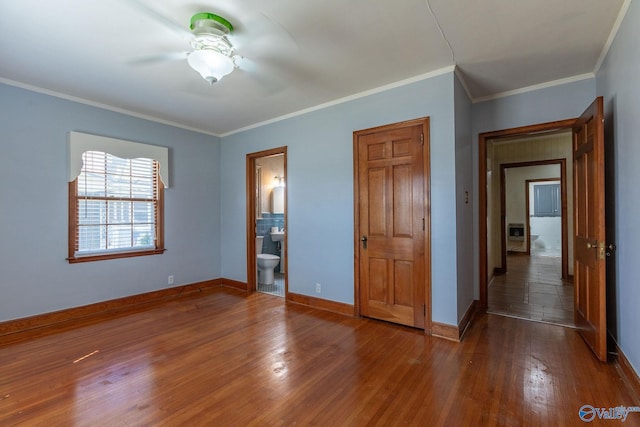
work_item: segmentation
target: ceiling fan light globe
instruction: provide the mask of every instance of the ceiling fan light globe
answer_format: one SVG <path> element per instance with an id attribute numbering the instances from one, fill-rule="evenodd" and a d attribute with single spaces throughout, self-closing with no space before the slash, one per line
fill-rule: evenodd
<path id="1" fill-rule="evenodd" d="M 215 82 L 220 80 L 225 76 L 232 72 L 234 68 L 233 60 L 229 57 L 221 53 L 214 50 L 207 49 L 205 50 L 197 50 L 189 54 L 187 60 L 190 66 L 202 76 L 206 80 L 210 82 Z"/>

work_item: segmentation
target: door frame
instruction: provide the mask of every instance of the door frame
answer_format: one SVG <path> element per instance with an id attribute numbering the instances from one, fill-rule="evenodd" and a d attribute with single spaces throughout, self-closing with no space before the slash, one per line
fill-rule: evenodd
<path id="1" fill-rule="evenodd" d="M 396 129 L 421 125 L 423 137 L 423 176 L 425 225 L 424 234 L 424 263 L 425 273 L 424 294 L 425 298 L 424 305 L 424 330 L 425 334 L 431 335 L 432 322 L 431 291 L 431 210 L 430 163 L 430 139 L 429 135 L 430 125 L 430 117 L 421 118 L 354 131 L 353 136 L 354 198 L 354 312 L 356 316 L 361 317 L 360 286 L 360 237 L 359 232 L 360 228 L 359 193 L 359 159 L 358 138 L 363 135 L 389 131 Z"/>
<path id="2" fill-rule="evenodd" d="M 256 190 L 256 179 L 255 175 L 256 159 L 282 154 L 284 165 L 284 180 L 287 184 L 287 146 L 284 146 L 247 154 L 246 159 L 246 226 L 247 292 L 255 292 L 257 287 L 257 272 L 255 240 L 257 223 L 255 194 Z M 288 217 L 287 190 L 285 185 L 284 200 L 284 222 L 286 231 L 282 243 L 285 255 L 283 261 L 284 265 L 285 301 L 288 297 L 288 246 L 288 234 L 287 221 Z"/>
<path id="3" fill-rule="evenodd" d="M 488 260 L 487 247 L 487 191 L 486 187 L 487 183 L 487 144 L 488 140 L 520 136 L 533 136 L 537 134 L 555 131 L 571 131 L 577 120 L 577 118 L 563 120 L 518 127 L 499 130 L 481 133 L 478 136 L 478 181 L 479 207 L 478 211 L 479 249 L 479 285 L 480 307 L 481 311 L 486 311 L 488 307 L 488 268 L 487 264 Z"/>
<path id="4" fill-rule="evenodd" d="M 566 159 L 553 159 L 549 160 L 530 161 L 500 164 L 500 183 L 501 247 L 501 274 L 507 273 L 507 247 L 506 224 L 506 169 L 523 167 L 552 165 L 556 164 L 560 166 L 561 176 L 552 180 L 561 181 L 561 273 L 563 279 L 569 280 L 568 267 L 568 227 L 567 194 Z M 528 187 L 525 192 L 527 196 L 525 201 L 527 206 L 526 212 L 527 212 L 525 228 L 525 232 L 529 237 L 530 233 L 530 223 L 528 214 L 529 210 Z M 527 255 L 530 255 L 530 240 L 527 236 Z M 541 182 L 550 179 L 542 179 Z M 528 180 L 531 182 L 537 180 Z"/>

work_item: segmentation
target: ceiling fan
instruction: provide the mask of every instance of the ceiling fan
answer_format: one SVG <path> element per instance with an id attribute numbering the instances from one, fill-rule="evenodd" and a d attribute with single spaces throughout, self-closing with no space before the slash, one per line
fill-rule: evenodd
<path id="1" fill-rule="evenodd" d="M 234 54 L 234 47 L 226 37 L 234 30 L 232 24 L 222 16 L 207 12 L 201 12 L 192 16 L 190 24 L 194 37 L 191 41 L 191 46 L 194 50 L 188 54 L 187 61 L 191 67 L 201 75 L 210 84 L 217 82 L 238 67 L 236 62 L 240 57 Z"/>
<path id="2" fill-rule="evenodd" d="M 188 37 L 192 51 L 151 56 L 135 62 L 144 63 L 170 59 L 187 59 L 188 64 L 196 71 L 210 84 L 218 82 L 225 76 L 239 68 L 254 74 L 263 74 L 269 63 L 274 63 L 275 56 L 286 54 L 286 51 L 298 50 L 297 44 L 288 32 L 264 14 L 259 15 L 258 19 L 254 19 L 238 35 L 231 22 L 221 15 L 210 12 L 198 12 L 191 17 L 189 27 L 190 31 L 142 2 L 142 0 L 129 0 L 131 4 L 178 34 L 182 37 Z M 255 44 L 259 40 L 270 40 L 266 47 L 262 42 L 259 50 L 262 57 L 259 64 L 235 52 L 239 44 L 244 52 L 248 46 Z M 273 76 L 253 76 L 262 82 L 274 83 L 277 79 Z M 258 49 L 249 49 L 255 56 Z"/>

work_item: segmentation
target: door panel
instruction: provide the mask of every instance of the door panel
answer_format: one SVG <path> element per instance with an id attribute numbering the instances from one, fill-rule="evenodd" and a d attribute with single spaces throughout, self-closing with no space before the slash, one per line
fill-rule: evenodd
<path id="1" fill-rule="evenodd" d="M 384 236 L 386 231 L 386 211 L 385 207 L 386 203 L 386 170 L 383 168 L 371 168 L 368 173 L 369 176 L 367 184 L 368 192 L 369 219 L 368 217 L 369 228 L 368 232 L 370 237 L 377 236 Z"/>
<path id="2" fill-rule="evenodd" d="M 413 221 L 409 221 L 413 204 L 411 199 L 412 195 L 412 170 L 411 166 L 405 165 L 393 167 L 393 193 L 394 197 L 393 202 L 393 233 L 394 237 L 402 237 L 409 238 L 413 235 L 412 230 Z"/>
<path id="3" fill-rule="evenodd" d="M 581 116 L 573 130 L 574 173 L 575 257 L 574 278 L 575 316 L 575 323 L 581 335 L 600 360 L 607 361 L 606 336 L 606 295 L 605 240 L 604 147 L 603 112 L 603 100 L 600 96 Z"/>
<path id="4" fill-rule="evenodd" d="M 423 139 L 424 123 L 396 127 L 382 128 L 372 132 L 354 133 L 354 147 L 356 151 L 357 189 L 358 254 L 359 302 L 361 315 L 420 328 L 425 328 L 425 191 L 425 176 Z"/>

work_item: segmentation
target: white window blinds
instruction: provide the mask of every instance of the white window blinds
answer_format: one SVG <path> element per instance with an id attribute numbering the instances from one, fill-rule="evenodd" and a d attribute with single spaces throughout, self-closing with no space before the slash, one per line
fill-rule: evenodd
<path id="1" fill-rule="evenodd" d="M 77 229 L 74 255 L 79 256 L 116 251 L 152 249 L 156 247 L 156 226 L 158 219 L 158 161 L 151 159 L 123 159 L 108 153 L 96 151 L 88 151 L 82 154 L 83 165 L 77 180 Z"/>

